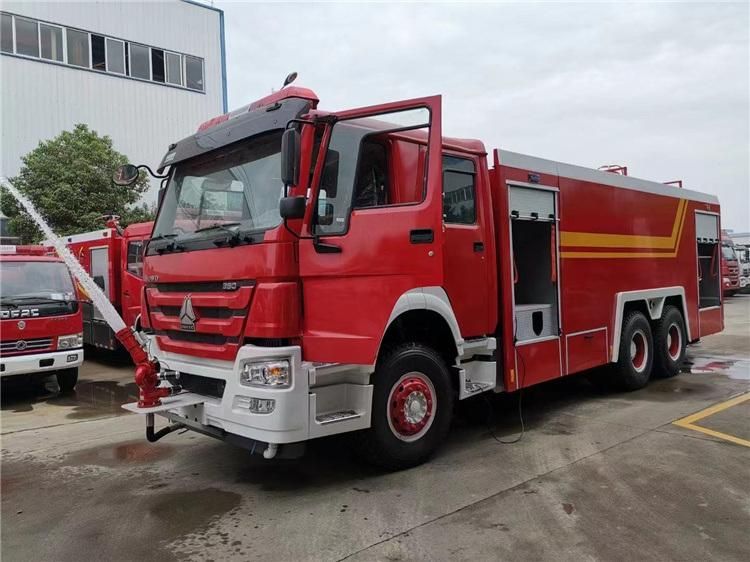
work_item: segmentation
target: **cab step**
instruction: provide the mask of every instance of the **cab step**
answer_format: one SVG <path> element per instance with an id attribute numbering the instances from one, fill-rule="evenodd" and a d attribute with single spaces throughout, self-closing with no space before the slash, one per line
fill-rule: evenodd
<path id="1" fill-rule="evenodd" d="M 354 419 L 361 417 L 362 413 L 351 410 L 343 410 L 341 411 L 323 414 L 316 416 L 316 422 L 322 425 Z"/>

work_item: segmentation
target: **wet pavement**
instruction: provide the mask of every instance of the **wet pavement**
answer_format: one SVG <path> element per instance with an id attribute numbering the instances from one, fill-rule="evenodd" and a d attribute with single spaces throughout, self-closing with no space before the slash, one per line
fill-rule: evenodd
<path id="1" fill-rule="evenodd" d="M 88 354 L 75 395 L 58 396 L 53 379 L 43 384 L 2 386 L 2 560 L 289 560 L 539 559 L 750 560 L 750 445 L 750 401 L 726 402 L 750 391 L 750 296 L 737 296 L 726 303 L 726 333 L 708 338 L 692 348 L 686 372 L 671 380 L 657 380 L 636 393 L 616 394 L 599 391 L 581 376 L 531 388 L 523 394 L 524 436 L 514 445 L 519 427 L 516 397 L 503 395 L 462 405 L 446 445 L 429 464 L 392 475 L 360 465 L 350 457 L 347 437 L 315 441 L 301 460 L 265 461 L 242 450 L 194 433 L 176 433 L 153 445 L 144 440 L 143 418 L 122 412 L 118 405 L 135 397 L 131 366 L 113 357 Z M 674 424 L 702 412 L 702 418 L 683 425 Z"/>

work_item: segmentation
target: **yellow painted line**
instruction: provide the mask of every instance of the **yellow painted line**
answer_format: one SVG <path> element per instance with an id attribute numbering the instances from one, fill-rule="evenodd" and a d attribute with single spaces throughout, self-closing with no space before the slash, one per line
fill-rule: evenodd
<path id="1" fill-rule="evenodd" d="M 750 392 L 749 392 L 717 404 L 674 422 L 674 425 L 695 431 L 740 445 L 750 448 L 750 441 L 728 434 L 700 426 L 695 423 L 710 416 L 742 403 L 750 400 Z"/>
<path id="2" fill-rule="evenodd" d="M 577 232 L 561 231 L 560 236 L 561 246 L 568 247 L 629 248 L 634 248 L 658 250 L 674 250 L 679 237 L 687 206 L 686 200 L 679 199 L 670 236 L 630 235 L 603 233 Z"/>
<path id="3" fill-rule="evenodd" d="M 591 258 L 595 259 L 618 258 L 673 258 L 677 256 L 681 239 L 685 218 L 687 211 L 687 205 L 683 205 L 682 209 L 678 217 L 679 226 L 677 227 L 676 242 L 671 249 L 674 251 L 668 252 L 632 252 L 628 251 L 616 252 L 569 251 L 560 251 L 560 257 L 569 259 L 574 258 Z M 586 234 L 584 233 L 567 233 L 570 234 Z M 598 246 L 591 244 L 587 246 L 596 247 Z"/>

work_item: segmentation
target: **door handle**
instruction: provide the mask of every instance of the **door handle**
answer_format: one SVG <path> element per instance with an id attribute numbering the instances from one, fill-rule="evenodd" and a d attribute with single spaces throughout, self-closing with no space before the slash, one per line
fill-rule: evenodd
<path id="1" fill-rule="evenodd" d="M 474 252 L 483 252 L 484 250 L 484 245 L 482 241 L 478 241 L 473 243 L 473 248 Z"/>
<path id="2" fill-rule="evenodd" d="M 434 242 L 434 233 L 432 229 L 415 229 L 410 231 L 410 242 L 413 244 L 428 244 Z"/>

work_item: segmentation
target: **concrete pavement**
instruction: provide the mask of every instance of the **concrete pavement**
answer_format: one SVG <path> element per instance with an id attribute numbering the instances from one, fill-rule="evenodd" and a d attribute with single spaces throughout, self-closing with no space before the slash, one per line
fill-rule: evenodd
<path id="1" fill-rule="evenodd" d="M 101 357 L 86 361 L 76 396 L 58 398 L 53 389 L 2 389 L 2 555 L 5 560 L 189 560 L 262 559 L 357 560 L 540 559 L 747 560 L 750 556 L 747 530 L 750 526 L 750 448 L 672 423 L 750 390 L 750 297 L 736 296 L 726 306 L 727 330 L 690 349 L 691 371 L 669 380 L 658 380 L 634 394 L 608 394 L 596 390 L 579 376 L 527 390 L 522 398 L 526 431 L 520 442 L 506 445 L 519 431 L 516 396 L 500 396 L 474 403 L 465 416 L 457 417 L 448 442 L 429 464 L 388 475 L 352 461 L 345 437 L 313 442 L 304 458 L 294 461 L 265 461 L 242 450 L 193 433 L 173 434 L 153 446 L 144 440 L 143 418 L 122 413 L 118 406 L 135 394 L 130 367 Z M 750 441 L 750 401 L 727 408 L 697 423 Z"/>

